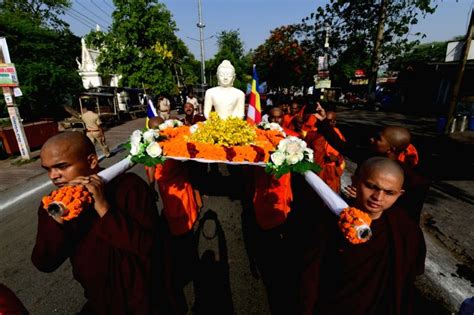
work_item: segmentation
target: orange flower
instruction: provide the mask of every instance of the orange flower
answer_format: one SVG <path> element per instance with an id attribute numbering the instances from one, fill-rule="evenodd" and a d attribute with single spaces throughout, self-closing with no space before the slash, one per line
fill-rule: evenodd
<path id="1" fill-rule="evenodd" d="M 48 207 L 51 203 L 55 203 L 63 205 L 66 209 L 62 215 L 62 220 L 68 221 L 72 219 L 77 217 L 80 213 L 92 203 L 92 197 L 86 188 L 82 185 L 76 186 L 65 186 L 59 189 L 52 192 L 49 196 L 45 196 L 42 198 L 43 208 L 48 211 Z"/>
<path id="2" fill-rule="evenodd" d="M 348 207 L 341 212 L 339 220 L 338 225 L 345 237 L 348 241 L 354 244 L 358 244 L 363 243 L 370 239 L 371 235 L 370 227 L 371 219 L 368 214 L 356 208 L 352 207 Z"/>
<path id="3" fill-rule="evenodd" d="M 255 129 L 257 137 L 254 145 L 249 145 L 226 147 L 219 145 L 205 143 L 191 142 L 189 141 L 191 134 L 187 125 L 175 128 L 168 128 L 161 132 L 167 137 L 159 143 L 162 147 L 165 156 L 191 158 L 201 158 L 211 160 L 215 160 L 241 162 L 268 162 L 270 154 L 284 137 L 279 131 L 273 130 L 267 130 Z"/>

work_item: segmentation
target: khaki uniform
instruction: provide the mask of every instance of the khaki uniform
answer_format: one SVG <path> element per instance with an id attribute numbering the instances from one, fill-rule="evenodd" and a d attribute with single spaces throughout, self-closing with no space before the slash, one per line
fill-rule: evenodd
<path id="1" fill-rule="evenodd" d="M 166 98 L 161 99 L 163 100 L 159 100 L 157 106 L 158 104 L 159 115 L 162 119 L 166 120 L 169 119 L 170 115 L 171 107 L 170 101 Z"/>
<path id="2" fill-rule="evenodd" d="M 108 157 L 110 156 L 110 152 L 106 142 L 105 136 L 102 129 L 101 124 L 102 124 L 98 114 L 97 114 L 92 111 L 87 111 L 82 115 L 82 119 L 85 124 L 86 128 L 86 133 L 87 137 L 91 140 L 93 144 L 98 143 L 105 156 Z"/>

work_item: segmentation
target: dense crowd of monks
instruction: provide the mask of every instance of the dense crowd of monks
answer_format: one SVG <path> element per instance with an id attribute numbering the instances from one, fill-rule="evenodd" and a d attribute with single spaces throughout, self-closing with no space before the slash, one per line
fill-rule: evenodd
<path id="1" fill-rule="evenodd" d="M 336 126 L 336 113 L 324 109 L 317 103 L 295 99 L 267 109 L 263 119 L 280 124 L 286 134 L 303 138 L 314 152 L 314 161 L 322 167 L 319 176 L 337 193 L 343 193 L 350 204 L 368 213 L 372 220 L 372 239 L 361 245 L 350 244 L 339 231 L 336 217 L 328 210 L 299 174 L 286 174 L 278 178 L 264 172 L 264 168 L 247 166 L 232 174 L 234 179 L 243 183 L 240 195 L 243 210 L 242 219 L 252 232 L 252 246 L 248 251 L 249 259 L 257 267 L 266 288 L 271 314 L 411 314 L 413 305 L 414 279 L 424 271 L 425 243 L 419 226 L 420 212 L 430 183 L 416 172 L 418 157 L 409 132 L 403 127 L 388 126 L 372 137 L 350 185 L 341 189 L 341 176 L 345 169 L 344 156 L 349 156 L 358 144 L 349 142 Z M 97 174 L 100 169 L 94 147 L 88 138 L 78 132 L 65 132 L 47 140 L 41 151 L 41 162 L 53 183 L 59 187 L 66 185 L 84 185 L 93 195 L 94 203 L 75 220 L 65 222 L 49 215 L 41 206 L 38 210 L 38 230 L 31 260 L 39 271 L 54 272 L 67 258 L 71 261 L 74 277 L 83 287 L 87 302 L 78 314 L 184 314 L 188 311 L 183 291 L 184 284 L 197 278 L 195 263 L 197 259 L 195 232 L 202 204 L 200 193 L 206 186 L 207 164 L 168 160 L 163 164 L 147 169 L 148 184 L 132 173 L 124 173 L 105 185 Z M 26 309 L 10 290 L 0 285 L 0 314 L 27 314 Z M 193 104 L 185 104 L 183 123 L 189 126 L 205 119 L 194 112 Z M 164 207 L 160 216 L 156 204 L 157 188 Z M 162 121 L 160 117 L 148 121 L 148 128 L 156 128 Z M 227 311 L 200 311 L 198 307 L 194 312 L 224 314 Z"/>

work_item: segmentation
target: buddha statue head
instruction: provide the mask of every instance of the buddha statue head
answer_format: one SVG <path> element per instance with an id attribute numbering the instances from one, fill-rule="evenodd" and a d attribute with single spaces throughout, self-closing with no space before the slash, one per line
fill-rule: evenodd
<path id="1" fill-rule="evenodd" d="M 218 66 L 217 71 L 217 77 L 219 86 L 224 87 L 232 87 L 235 77 L 235 70 L 231 63 L 227 60 L 223 60 L 221 64 Z"/>

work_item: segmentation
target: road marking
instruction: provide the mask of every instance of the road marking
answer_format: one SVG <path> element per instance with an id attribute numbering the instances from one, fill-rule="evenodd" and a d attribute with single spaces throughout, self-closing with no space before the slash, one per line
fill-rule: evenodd
<path id="1" fill-rule="evenodd" d="M 0 212 L 8 208 L 17 202 L 21 201 L 22 199 L 27 198 L 41 190 L 45 188 L 49 185 L 53 185 L 51 181 L 48 178 L 46 181 L 40 184 L 34 188 L 14 197 L 14 198 L 8 200 L 0 205 Z M 116 154 L 124 150 L 123 148 L 123 144 L 119 144 L 110 152 Z M 98 156 L 100 162 L 104 157 L 103 153 L 102 154 Z"/>
<path id="2" fill-rule="evenodd" d="M 50 185 L 52 185 L 52 183 L 48 178 L 48 180 L 44 182 L 38 186 L 19 195 L 9 200 L 8 200 L 0 206 L 0 212 L 8 208 L 14 204 L 15 203 L 23 199 L 23 198 L 27 198 Z"/>

